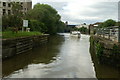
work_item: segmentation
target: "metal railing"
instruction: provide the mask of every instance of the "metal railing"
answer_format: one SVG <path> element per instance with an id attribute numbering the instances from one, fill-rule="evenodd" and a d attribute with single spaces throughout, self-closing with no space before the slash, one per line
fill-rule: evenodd
<path id="1" fill-rule="evenodd" d="M 97 28 L 96 31 L 96 35 L 101 37 L 106 38 L 113 41 L 118 42 L 120 42 L 120 27 L 118 26 L 112 26 L 114 27 L 101 28 Z"/>

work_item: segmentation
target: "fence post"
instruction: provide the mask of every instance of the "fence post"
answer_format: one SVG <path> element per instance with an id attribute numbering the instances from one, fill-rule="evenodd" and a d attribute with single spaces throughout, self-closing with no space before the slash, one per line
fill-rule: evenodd
<path id="1" fill-rule="evenodd" d="M 118 42 L 120 42 L 120 26 L 118 26 Z"/>
<path id="2" fill-rule="evenodd" d="M 110 39 L 111 33 L 111 29 L 109 29 L 108 39 Z"/>
<path id="3" fill-rule="evenodd" d="M 102 31 L 103 37 L 104 39 L 105 37 L 105 32 L 103 27 L 103 33 Z"/>

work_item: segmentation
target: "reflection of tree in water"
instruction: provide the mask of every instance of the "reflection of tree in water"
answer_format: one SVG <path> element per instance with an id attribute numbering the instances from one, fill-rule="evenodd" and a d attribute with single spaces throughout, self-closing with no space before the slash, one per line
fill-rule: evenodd
<path id="1" fill-rule="evenodd" d="M 100 78 L 100 80 L 104 80 L 104 79 L 101 79 L 101 78 L 109 78 L 110 80 L 112 80 L 113 78 L 119 78 L 120 74 L 117 68 L 114 68 L 108 65 L 105 65 L 105 64 L 100 64 L 98 63 L 97 57 L 95 52 L 95 48 L 94 48 L 93 44 L 90 45 L 90 54 L 91 54 L 91 57 L 94 65 L 95 71 L 96 72 L 96 76 L 97 78 Z M 111 77 L 112 79 L 110 79 Z M 99 79 L 98 80 L 99 80 Z"/>
<path id="2" fill-rule="evenodd" d="M 3 69 L 2 74 L 3 72 L 3 76 L 7 76 L 11 73 L 17 70 L 22 69 L 26 67 L 28 66 L 26 65 L 33 64 L 37 64 L 42 63 L 47 64 L 51 62 L 52 60 L 56 60 L 52 57 L 56 57 L 59 52 L 60 46 L 61 48 L 62 43 L 64 40 L 64 38 L 57 35 L 55 36 L 51 36 L 49 39 L 48 43 L 45 45 L 43 45 L 43 46 L 32 50 L 26 53 L 20 54 L 13 57 L 4 61 L 3 61 L 2 65 Z"/>

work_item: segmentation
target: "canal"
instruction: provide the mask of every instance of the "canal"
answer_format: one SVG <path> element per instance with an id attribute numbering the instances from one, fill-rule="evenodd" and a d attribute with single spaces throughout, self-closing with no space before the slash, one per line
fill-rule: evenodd
<path id="1" fill-rule="evenodd" d="M 97 78 L 119 78 L 120 74 L 118 71 L 118 69 L 111 67 L 107 65 L 98 64 L 96 61 L 92 61 L 95 60 L 91 58 L 96 57 L 94 55 L 91 57 L 90 50 L 89 35 L 82 35 L 81 38 L 71 37 L 70 36 L 68 33 L 65 33 L 61 35 L 51 36 L 49 40 L 48 44 L 42 46 L 38 48 L 36 48 L 26 53 L 20 54 L 8 59 L 3 61 L 2 65 L 3 69 L 2 73 L 4 78 Z"/>

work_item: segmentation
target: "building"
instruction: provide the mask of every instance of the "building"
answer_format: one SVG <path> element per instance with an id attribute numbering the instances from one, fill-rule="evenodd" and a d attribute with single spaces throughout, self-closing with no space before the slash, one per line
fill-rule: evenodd
<path id="1" fill-rule="evenodd" d="M 90 34 L 94 34 L 94 32 L 95 34 L 94 29 L 99 26 L 102 22 L 97 22 L 93 24 L 90 24 L 89 27 L 89 32 Z"/>
<path id="2" fill-rule="evenodd" d="M 11 2 L 15 2 L 21 4 L 22 9 L 23 13 L 26 13 L 28 10 L 32 9 L 32 1 L 30 0 L 0 0 L 0 16 L 7 14 L 8 15 L 12 13 L 12 6 Z"/>
<path id="3" fill-rule="evenodd" d="M 84 27 L 88 29 L 89 29 L 89 25 L 88 25 L 84 23 L 85 24 L 76 25 L 76 28 L 79 28 Z"/>
<path id="4" fill-rule="evenodd" d="M 66 27 L 65 32 L 70 32 L 74 30 L 76 25 L 71 25 L 67 24 Z"/>

